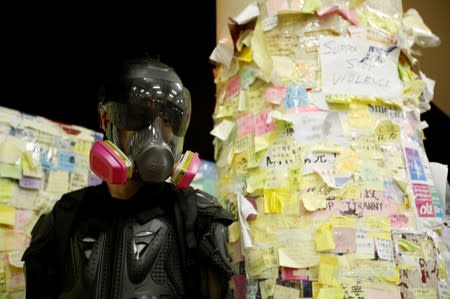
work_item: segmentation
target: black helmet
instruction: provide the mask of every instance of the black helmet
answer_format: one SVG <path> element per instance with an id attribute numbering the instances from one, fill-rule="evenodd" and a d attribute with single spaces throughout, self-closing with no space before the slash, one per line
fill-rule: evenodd
<path id="1" fill-rule="evenodd" d="M 191 103 L 189 91 L 183 86 L 182 82 L 174 70 L 167 65 L 157 60 L 150 58 L 141 58 L 124 61 L 117 69 L 112 71 L 105 81 L 100 91 L 99 102 L 102 109 L 105 109 L 108 114 L 109 119 L 116 128 L 132 131 L 136 131 L 143 128 L 153 121 L 155 117 L 162 116 L 171 126 L 174 134 L 179 137 L 183 137 L 186 133 L 189 123 L 191 114 Z M 111 138 L 106 131 L 107 139 Z"/>
<path id="2" fill-rule="evenodd" d="M 191 114 L 191 103 L 189 91 L 183 85 L 179 77 L 173 69 L 157 60 L 145 58 L 126 61 L 110 73 L 109 77 L 102 86 L 99 99 L 99 109 L 106 111 L 108 119 L 108 124 L 105 131 L 106 138 L 113 143 L 135 164 L 141 178 L 147 181 L 164 181 L 170 174 L 174 164 L 180 157 L 183 149 L 184 139 L 189 123 Z"/>

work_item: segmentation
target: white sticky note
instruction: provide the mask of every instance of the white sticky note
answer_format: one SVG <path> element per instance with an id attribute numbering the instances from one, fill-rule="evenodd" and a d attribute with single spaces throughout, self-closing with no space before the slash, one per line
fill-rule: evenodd
<path id="1" fill-rule="evenodd" d="M 225 119 L 224 119 L 217 125 L 216 125 L 210 133 L 212 135 L 222 140 L 223 141 L 227 140 L 231 132 L 234 127 L 235 123 L 229 120 Z"/>
<path id="2" fill-rule="evenodd" d="M 319 51 L 322 73 L 322 89 L 325 94 L 351 95 L 358 96 L 366 96 L 398 101 L 402 100 L 402 91 L 403 87 L 398 75 L 397 66 L 400 49 L 394 46 L 386 46 L 364 39 L 344 37 L 324 37 L 319 39 L 320 47 Z"/>

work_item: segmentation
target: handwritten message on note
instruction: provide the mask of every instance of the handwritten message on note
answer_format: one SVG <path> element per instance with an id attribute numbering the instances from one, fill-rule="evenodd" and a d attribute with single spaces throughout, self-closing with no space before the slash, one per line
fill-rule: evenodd
<path id="1" fill-rule="evenodd" d="M 343 37 L 324 37 L 319 40 L 320 46 L 320 57 L 322 72 L 322 86 L 324 94 L 340 94 L 360 96 L 367 96 L 400 101 L 402 93 L 402 85 L 398 76 L 397 65 L 399 54 L 399 49 L 394 46 L 387 47 L 364 39 Z"/>

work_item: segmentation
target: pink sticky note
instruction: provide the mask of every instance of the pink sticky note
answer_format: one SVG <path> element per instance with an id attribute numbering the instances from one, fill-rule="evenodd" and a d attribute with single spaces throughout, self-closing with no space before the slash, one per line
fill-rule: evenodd
<path id="1" fill-rule="evenodd" d="M 267 122 L 267 118 L 270 111 L 270 109 L 267 109 L 259 114 L 255 115 L 254 121 L 255 125 L 255 135 L 258 136 L 262 135 L 275 129 L 275 123 L 273 122 L 268 124 Z"/>
<path id="2" fill-rule="evenodd" d="M 250 112 L 244 114 L 239 116 L 236 118 L 237 134 L 239 136 L 243 136 L 248 134 L 254 131 L 254 121 L 253 114 Z"/>
<path id="3" fill-rule="evenodd" d="M 295 271 L 298 269 L 286 267 L 281 267 L 281 276 L 282 280 L 308 280 L 308 276 L 304 275 L 299 275 L 295 274 Z"/>
<path id="4" fill-rule="evenodd" d="M 237 76 L 235 77 L 229 81 L 227 88 L 227 96 L 226 94 L 227 99 L 231 99 L 238 95 L 239 94 L 240 86 L 240 80 L 239 76 Z"/>
<path id="5" fill-rule="evenodd" d="M 265 101 L 273 104 L 280 105 L 283 101 L 286 95 L 286 90 L 284 86 L 275 86 L 271 87 L 268 87 L 265 91 Z"/>

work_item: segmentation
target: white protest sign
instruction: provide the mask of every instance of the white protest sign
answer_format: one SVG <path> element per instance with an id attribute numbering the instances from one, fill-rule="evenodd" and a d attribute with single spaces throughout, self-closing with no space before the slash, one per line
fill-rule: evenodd
<path id="1" fill-rule="evenodd" d="M 403 87 L 398 75 L 397 66 L 400 49 L 394 45 L 386 47 L 386 46 L 363 39 L 346 37 L 324 37 L 320 39 L 320 47 L 319 49 L 322 73 L 322 89 L 325 94 L 331 94 L 375 97 L 399 102 L 401 99 Z"/>

